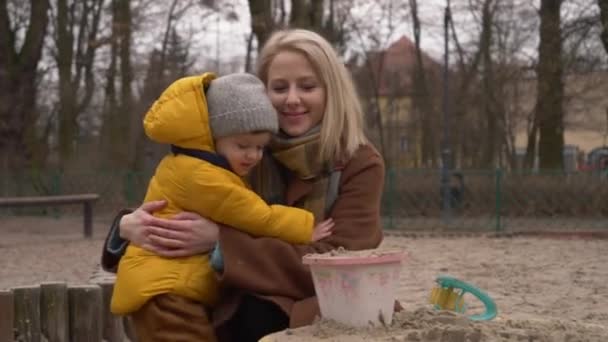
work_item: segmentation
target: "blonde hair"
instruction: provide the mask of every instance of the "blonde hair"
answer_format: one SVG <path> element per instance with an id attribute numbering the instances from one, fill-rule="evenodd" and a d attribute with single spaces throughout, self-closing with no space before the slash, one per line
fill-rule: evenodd
<path id="1" fill-rule="evenodd" d="M 345 158 L 349 159 L 360 146 L 368 143 L 364 130 L 364 119 L 361 105 L 351 76 L 329 42 L 319 35 L 311 31 L 300 29 L 278 31 L 272 34 L 263 47 L 258 58 L 258 76 L 267 86 L 268 82 L 268 69 L 275 56 L 281 52 L 288 51 L 300 53 L 308 59 L 326 89 L 326 104 L 321 124 L 320 141 L 320 155 L 323 161 L 328 161 Z"/>

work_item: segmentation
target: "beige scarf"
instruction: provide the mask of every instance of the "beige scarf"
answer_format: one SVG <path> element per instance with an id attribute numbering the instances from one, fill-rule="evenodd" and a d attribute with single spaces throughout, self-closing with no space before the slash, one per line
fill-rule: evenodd
<path id="1" fill-rule="evenodd" d="M 319 152 L 320 148 L 319 139 L 320 135 L 318 127 L 304 136 L 295 138 L 279 135 L 274 137 L 270 145 L 270 153 L 265 153 L 264 157 L 258 166 L 250 175 L 250 180 L 253 190 L 270 204 L 285 204 L 285 189 L 290 177 L 297 177 L 307 182 L 312 182 L 312 191 L 293 205 L 310 211 L 315 215 L 316 221 L 322 220 L 326 215 L 329 209 L 326 201 L 328 192 L 337 190 L 337 184 L 329 186 L 334 168 L 328 163 L 321 162 Z"/>

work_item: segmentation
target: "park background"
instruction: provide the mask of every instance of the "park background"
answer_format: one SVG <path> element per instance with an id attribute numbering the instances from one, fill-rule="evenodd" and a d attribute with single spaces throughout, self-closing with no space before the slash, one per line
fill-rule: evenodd
<path id="1" fill-rule="evenodd" d="M 605 205 L 608 125 L 608 35 L 607 2 L 596 0 L 545 1 L 453 0 L 447 13 L 445 1 L 289 0 L 158 1 L 150 0 L 17 1 L 7 0 L 0 2 L 2 56 L 0 55 L 0 196 L 25 196 L 96 193 L 101 196 L 95 207 L 96 214 L 110 214 L 119 208 L 139 204 L 156 163 L 169 149 L 146 139 L 141 123 L 144 113 L 166 86 L 179 77 L 213 70 L 219 74 L 253 70 L 258 49 L 274 28 L 299 27 L 315 30 L 331 41 L 354 76 L 364 108 L 369 135 L 386 160 L 387 170 L 383 212 L 386 228 L 494 230 L 545 228 L 602 229 L 608 211 Z M 63 214 L 75 211 L 67 207 L 58 209 L 1 209 L 2 215 Z"/>
<path id="2" fill-rule="evenodd" d="M 96 193 L 92 238 L 82 239 L 82 210 L 79 206 L 0 208 L 0 301 L 13 295 L 16 288 L 39 289 L 42 282 L 61 282 L 71 286 L 113 279 L 100 270 L 99 259 L 104 237 L 118 208 L 139 205 L 155 164 L 169 150 L 146 139 L 141 126 L 143 115 L 164 88 L 178 77 L 212 70 L 220 74 L 253 70 L 258 49 L 274 28 L 299 27 L 315 30 L 331 41 L 353 75 L 364 107 L 369 136 L 385 158 L 387 169 L 382 209 L 386 236 L 382 246 L 404 249 L 409 255 L 403 266 L 398 297 L 408 311 L 427 305 L 427 296 L 437 274 L 448 273 L 486 289 L 499 304 L 499 322 L 529 318 L 532 325 L 539 320 L 555 319 L 608 326 L 606 250 L 607 219 L 608 113 L 608 2 L 601 0 L 452 0 L 446 12 L 447 1 L 339 0 L 0 0 L 0 198 Z M 586 341 L 585 330 L 563 329 L 565 335 Z M 40 331 L 27 324 L 20 331 Z M 510 336 L 532 338 L 509 330 Z"/>

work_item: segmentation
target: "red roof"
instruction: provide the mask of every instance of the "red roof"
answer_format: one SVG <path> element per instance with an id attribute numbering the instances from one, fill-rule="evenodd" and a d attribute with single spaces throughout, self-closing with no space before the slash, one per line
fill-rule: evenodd
<path id="1" fill-rule="evenodd" d="M 371 65 L 373 76 L 373 83 L 378 84 L 379 96 L 404 95 L 411 93 L 412 83 L 412 79 L 416 66 L 416 48 L 414 43 L 404 35 L 383 51 L 368 52 L 369 64 L 365 63 L 361 66 L 354 73 L 367 80 L 369 85 L 369 70 Z M 441 68 L 440 64 L 434 60 L 422 50 L 422 60 L 426 73 L 427 77 L 437 77 Z"/>

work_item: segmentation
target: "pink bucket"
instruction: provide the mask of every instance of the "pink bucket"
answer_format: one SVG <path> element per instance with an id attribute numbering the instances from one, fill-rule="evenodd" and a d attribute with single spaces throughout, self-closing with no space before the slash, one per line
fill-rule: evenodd
<path id="1" fill-rule="evenodd" d="M 401 265 L 405 257 L 405 252 L 398 250 L 367 250 L 365 251 L 341 251 L 322 254 L 308 254 L 303 257 L 303 262 L 310 266 L 322 316 L 350 326 L 360 327 L 370 325 L 390 325 L 392 321 L 397 288 L 399 281 Z"/>

